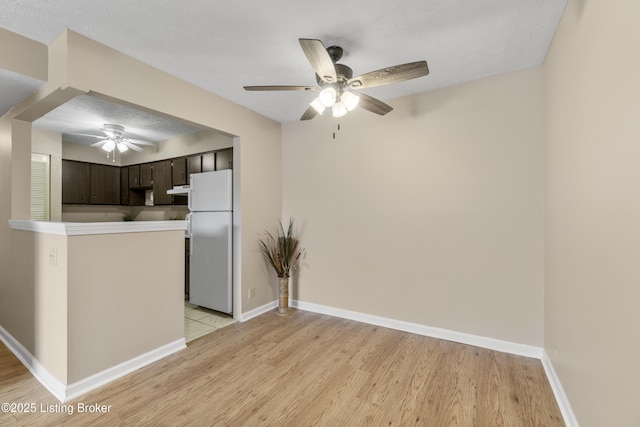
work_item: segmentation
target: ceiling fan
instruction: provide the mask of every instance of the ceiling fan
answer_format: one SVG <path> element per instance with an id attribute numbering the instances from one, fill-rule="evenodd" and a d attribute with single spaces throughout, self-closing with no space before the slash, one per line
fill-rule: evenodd
<path id="1" fill-rule="evenodd" d="M 93 147 L 99 147 L 108 153 L 115 151 L 116 149 L 122 153 L 130 149 L 139 152 L 143 151 L 143 148 L 139 147 L 139 145 L 150 146 L 155 146 L 155 143 L 141 140 L 134 140 L 124 137 L 125 127 L 117 124 L 104 124 L 101 130 L 107 135 L 103 137 L 92 135 L 85 135 L 100 139 L 101 140 L 91 145 Z"/>
<path id="2" fill-rule="evenodd" d="M 333 117 L 342 117 L 357 106 L 377 114 L 382 115 L 392 111 L 392 107 L 377 99 L 355 90 L 363 89 L 395 83 L 427 75 L 429 71 L 426 61 L 419 61 L 388 67 L 353 77 L 353 70 L 346 65 L 337 63 L 343 55 L 343 48 L 336 46 L 326 48 L 320 40 L 300 38 L 299 42 L 303 51 L 316 74 L 317 86 L 282 86 L 277 85 L 265 86 L 243 86 L 246 91 L 320 91 L 318 97 L 312 101 L 309 107 L 304 113 L 300 120 L 309 120 L 322 113 L 327 108 L 331 108 Z"/>

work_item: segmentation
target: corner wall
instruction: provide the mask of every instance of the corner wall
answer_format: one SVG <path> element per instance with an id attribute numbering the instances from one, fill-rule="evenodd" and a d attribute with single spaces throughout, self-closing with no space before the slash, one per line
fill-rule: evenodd
<path id="1" fill-rule="evenodd" d="M 637 426 L 640 421 L 640 409 L 637 400 L 640 395 L 640 342 L 638 331 L 640 320 L 640 271 L 638 259 L 640 252 L 640 40 L 640 2 L 628 0 L 610 2 L 570 0 L 544 64 L 546 131 L 545 322 L 545 348 L 581 426 Z"/>
<path id="2" fill-rule="evenodd" d="M 543 129 L 542 68 L 534 68 L 388 102 L 395 110 L 383 117 L 358 109 L 337 121 L 326 115 L 310 121 L 289 123 L 283 126 L 283 219 L 293 216 L 307 252 L 292 288 L 294 300 L 539 347 L 543 345 Z"/>

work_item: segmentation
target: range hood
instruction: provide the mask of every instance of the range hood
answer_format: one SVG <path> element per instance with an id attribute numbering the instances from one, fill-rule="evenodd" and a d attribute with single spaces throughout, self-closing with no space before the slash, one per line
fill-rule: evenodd
<path id="1" fill-rule="evenodd" d="M 174 186 L 173 189 L 167 190 L 167 194 L 172 195 L 187 195 L 189 191 L 190 187 L 189 185 L 183 185 L 179 186 Z"/>

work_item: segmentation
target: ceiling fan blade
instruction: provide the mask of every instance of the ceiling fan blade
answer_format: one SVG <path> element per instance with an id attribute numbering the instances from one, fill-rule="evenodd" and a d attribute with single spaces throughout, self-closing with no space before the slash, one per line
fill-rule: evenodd
<path id="1" fill-rule="evenodd" d="M 78 133 L 68 133 L 68 135 L 81 136 L 83 136 L 95 138 L 107 138 L 103 135 L 97 135 Z"/>
<path id="2" fill-rule="evenodd" d="M 108 139 L 109 138 L 105 138 L 95 143 L 91 144 L 91 147 L 100 147 L 105 144 Z"/>
<path id="3" fill-rule="evenodd" d="M 314 90 L 318 90 L 318 87 L 308 86 L 297 86 L 275 85 L 265 86 L 244 86 L 244 89 L 248 91 L 292 91 L 303 90 L 307 91 Z"/>
<path id="4" fill-rule="evenodd" d="M 357 93 L 360 98 L 358 105 L 360 107 L 371 112 L 381 115 L 385 115 L 394 109 L 387 104 L 377 99 L 363 93 Z"/>
<path id="5" fill-rule="evenodd" d="M 305 120 L 309 120 L 314 118 L 318 113 L 312 106 L 309 106 L 307 110 L 305 111 L 300 119 L 301 121 Z"/>
<path id="6" fill-rule="evenodd" d="M 124 138 L 122 139 L 129 143 L 134 144 L 146 146 L 151 146 L 155 147 L 156 145 L 154 142 L 142 140 L 126 138 Z"/>
<path id="7" fill-rule="evenodd" d="M 138 152 L 142 152 L 143 150 L 143 149 L 132 143 L 128 140 L 124 140 L 124 139 L 119 142 L 123 144 L 128 148 Z"/>
<path id="8" fill-rule="evenodd" d="M 300 38 L 299 42 L 307 58 L 317 75 L 324 81 L 330 83 L 335 83 L 337 80 L 337 76 L 334 64 L 325 47 L 321 41 L 316 39 L 308 39 Z"/>
<path id="9" fill-rule="evenodd" d="M 418 61 L 414 62 L 388 67 L 361 75 L 348 80 L 347 84 L 356 89 L 373 87 L 396 83 L 430 74 L 426 61 Z"/>

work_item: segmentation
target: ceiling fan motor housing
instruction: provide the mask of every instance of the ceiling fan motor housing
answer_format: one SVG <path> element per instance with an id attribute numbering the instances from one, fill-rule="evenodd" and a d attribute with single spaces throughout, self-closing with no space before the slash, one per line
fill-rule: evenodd
<path id="1" fill-rule="evenodd" d="M 108 134 L 106 135 L 112 136 L 116 138 L 122 137 L 123 133 L 124 134 L 125 127 L 120 125 L 114 124 L 104 124 L 103 127 L 103 131 Z"/>
<path id="2" fill-rule="evenodd" d="M 334 64 L 336 72 L 338 83 L 343 83 L 347 81 L 353 77 L 353 70 L 349 67 L 343 64 Z M 331 84 L 325 81 L 316 74 L 316 80 L 318 85 L 322 87 L 326 85 Z"/>
<path id="3" fill-rule="evenodd" d="M 332 61 L 335 63 L 341 59 L 343 55 L 343 50 L 341 47 L 337 46 L 334 45 L 327 48 L 326 49 Z"/>

